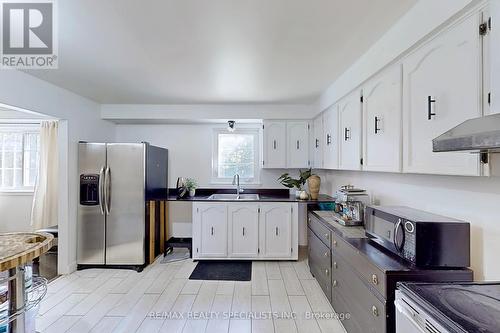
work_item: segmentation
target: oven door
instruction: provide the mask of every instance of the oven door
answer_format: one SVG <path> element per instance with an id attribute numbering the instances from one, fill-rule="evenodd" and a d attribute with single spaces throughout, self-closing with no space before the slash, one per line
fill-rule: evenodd
<path id="1" fill-rule="evenodd" d="M 391 251 L 399 255 L 402 255 L 405 242 L 405 232 L 402 219 L 396 216 L 380 211 L 373 207 L 367 207 L 365 211 L 365 226 L 366 232 L 373 240 Z"/>

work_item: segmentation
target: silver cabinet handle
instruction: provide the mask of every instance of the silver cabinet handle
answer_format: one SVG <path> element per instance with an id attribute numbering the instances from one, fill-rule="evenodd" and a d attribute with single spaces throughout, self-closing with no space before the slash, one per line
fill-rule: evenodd
<path id="1" fill-rule="evenodd" d="M 330 252 L 325 252 L 324 255 L 324 257 L 328 257 L 329 253 Z"/>
<path id="2" fill-rule="evenodd" d="M 335 240 L 333 240 L 333 246 L 337 247 L 335 246 L 337 246 L 337 241 Z"/>
<path id="3" fill-rule="evenodd" d="M 325 233 L 324 235 L 327 240 L 331 239 L 330 238 L 330 237 L 329 233 Z"/>
<path id="4" fill-rule="evenodd" d="M 333 268 L 336 269 L 337 269 L 338 265 L 337 267 L 337 262 L 333 262 Z"/>
<path id="5" fill-rule="evenodd" d="M 329 276 L 329 270 L 327 269 L 325 269 L 325 275 Z"/>
<path id="6" fill-rule="evenodd" d="M 333 280 L 332 285 L 334 287 L 338 286 L 337 285 L 337 280 Z"/>
<path id="7" fill-rule="evenodd" d="M 104 191 L 105 199 L 105 210 L 107 215 L 109 215 L 111 210 L 111 172 L 109 166 L 105 169 L 105 193 Z"/>
<path id="8" fill-rule="evenodd" d="M 105 197 L 103 192 L 104 192 L 104 168 L 103 166 L 100 170 L 99 174 L 98 191 L 99 204 L 100 206 L 101 215 L 105 215 L 105 211 L 104 204 L 105 206 L 104 199 L 105 201 L 104 197 Z"/>
<path id="9" fill-rule="evenodd" d="M 376 306 L 372 306 L 372 314 L 376 317 L 380 316 L 379 315 L 379 312 Z"/>
<path id="10" fill-rule="evenodd" d="M 378 278 L 376 274 L 373 274 L 372 277 L 372 282 L 374 285 L 378 285 L 379 281 L 378 283 Z"/>

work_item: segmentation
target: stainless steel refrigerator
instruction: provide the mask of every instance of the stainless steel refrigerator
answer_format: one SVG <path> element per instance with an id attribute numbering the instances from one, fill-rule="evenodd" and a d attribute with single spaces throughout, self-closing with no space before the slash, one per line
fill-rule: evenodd
<path id="1" fill-rule="evenodd" d="M 115 266 L 122 267 L 130 266 L 139 270 L 146 265 L 146 249 L 148 245 L 146 241 L 146 200 L 165 200 L 168 194 L 167 178 L 168 172 L 168 150 L 145 143 L 95 143 L 79 142 L 79 196 L 77 238 L 78 238 L 77 255 L 78 268 Z"/>

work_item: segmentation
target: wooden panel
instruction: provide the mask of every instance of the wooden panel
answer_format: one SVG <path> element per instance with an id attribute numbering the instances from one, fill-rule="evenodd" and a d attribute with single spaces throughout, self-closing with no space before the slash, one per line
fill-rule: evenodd
<path id="1" fill-rule="evenodd" d="M 155 257 L 155 230 L 156 208 L 156 202 L 154 201 L 150 201 L 149 206 L 149 253 L 147 262 L 150 264 L 154 261 Z"/>
<path id="2" fill-rule="evenodd" d="M 161 201 L 160 204 L 160 235 L 159 240 L 160 238 L 160 245 L 159 243 L 160 248 L 160 252 L 163 253 L 165 250 L 165 219 L 166 221 L 165 214 L 165 209 L 166 203 L 165 201 Z"/>

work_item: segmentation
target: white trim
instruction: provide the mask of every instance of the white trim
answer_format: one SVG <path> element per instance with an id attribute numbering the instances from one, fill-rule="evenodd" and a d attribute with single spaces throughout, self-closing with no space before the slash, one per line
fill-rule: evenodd
<path id="1" fill-rule="evenodd" d="M 240 178 L 240 183 L 244 185 L 257 185 L 261 184 L 260 180 L 261 162 L 261 156 L 260 141 L 261 133 L 260 127 L 252 126 L 246 126 L 242 128 L 241 125 L 236 124 L 236 130 L 233 132 L 228 132 L 227 128 L 218 126 L 213 128 L 212 139 L 212 157 L 211 184 L 226 185 L 232 184 L 233 178 L 221 178 L 217 176 L 218 158 L 218 134 L 248 134 L 254 136 L 254 178 Z"/>
<path id="2" fill-rule="evenodd" d="M 7 189 L 0 189 L 0 196 L 32 196 L 34 193 L 34 189 L 28 190 L 15 189 L 11 190 Z"/>

